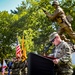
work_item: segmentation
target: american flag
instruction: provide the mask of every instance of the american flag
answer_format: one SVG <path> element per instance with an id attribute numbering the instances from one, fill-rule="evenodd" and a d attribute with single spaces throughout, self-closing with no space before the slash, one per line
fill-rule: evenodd
<path id="1" fill-rule="evenodd" d="M 2 75 L 4 75 L 5 70 L 7 66 L 6 62 L 4 61 L 6 60 L 3 60 L 2 71 Z"/>
<path id="2" fill-rule="evenodd" d="M 17 38 L 16 47 L 16 57 L 21 57 L 22 53 L 21 55 L 21 49 Z"/>

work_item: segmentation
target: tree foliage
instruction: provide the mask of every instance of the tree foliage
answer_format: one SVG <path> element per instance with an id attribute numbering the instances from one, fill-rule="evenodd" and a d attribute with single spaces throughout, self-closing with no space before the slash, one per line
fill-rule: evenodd
<path id="1" fill-rule="evenodd" d="M 9 13 L 6 11 L 4 11 L 0 12 L 0 52 L 1 58 L 7 58 L 13 56 L 15 56 L 15 44 L 16 38 L 16 34 L 17 32 L 20 38 L 20 40 L 19 40 L 21 44 L 21 41 L 20 41 L 21 39 L 24 31 L 25 41 L 25 46 L 27 50 L 27 53 L 37 51 L 39 53 L 41 52 L 49 41 L 48 37 L 51 32 L 56 31 L 57 31 L 58 26 L 57 24 L 52 22 L 47 18 L 42 9 L 43 8 L 45 8 L 49 13 L 53 13 L 54 9 L 53 10 L 52 4 L 51 6 L 53 0 L 27 0 L 24 2 L 23 0 L 20 6 L 16 7 L 16 10 L 11 10 L 11 13 Z M 60 5 L 64 10 L 66 14 L 67 15 L 71 15 L 73 18 L 72 26 L 74 31 L 75 29 L 75 25 L 74 27 L 75 21 L 74 23 L 75 17 L 74 18 L 75 14 L 75 8 L 74 4 L 75 6 L 75 1 L 73 0 L 68 1 L 70 0 L 59 0 Z"/>

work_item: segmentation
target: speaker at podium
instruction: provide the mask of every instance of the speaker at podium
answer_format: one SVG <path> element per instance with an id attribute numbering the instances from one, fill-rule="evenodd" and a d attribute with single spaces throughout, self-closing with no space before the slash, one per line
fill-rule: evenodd
<path id="1" fill-rule="evenodd" d="M 50 59 L 46 57 L 44 57 L 40 55 L 32 53 L 29 53 L 28 58 L 28 75 L 55 75 L 54 70 L 54 64 L 51 59 Z"/>

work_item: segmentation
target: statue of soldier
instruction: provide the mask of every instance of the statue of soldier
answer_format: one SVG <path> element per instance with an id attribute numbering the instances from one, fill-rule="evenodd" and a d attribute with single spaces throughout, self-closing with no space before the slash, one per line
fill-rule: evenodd
<path id="1" fill-rule="evenodd" d="M 71 26 L 71 22 L 69 22 L 73 19 L 71 18 L 67 18 L 67 16 L 66 16 L 64 11 L 63 10 L 59 5 L 59 2 L 58 1 L 54 1 L 52 5 L 55 9 L 54 13 L 52 14 L 49 13 L 43 9 L 44 12 L 49 19 L 53 21 L 56 21 L 60 27 L 60 30 L 59 28 L 58 33 L 62 39 L 68 42 L 71 41 L 67 39 L 63 33 L 64 32 L 66 32 L 71 38 L 75 40 L 75 34 L 72 29 Z"/>

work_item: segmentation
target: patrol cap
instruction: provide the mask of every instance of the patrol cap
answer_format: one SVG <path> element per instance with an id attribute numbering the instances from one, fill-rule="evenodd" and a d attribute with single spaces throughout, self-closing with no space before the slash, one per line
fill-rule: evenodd
<path id="1" fill-rule="evenodd" d="M 58 1 L 54 1 L 52 5 L 52 6 L 57 5 L 59 5 L 59 2 Z"/>
<path id="2" fill-rule="evenodd" d="M 49 39 L 50 43 L 57 35 L 58 37 L 58 33 L 56 32 L 54 32 L 50 34 Z"/>

